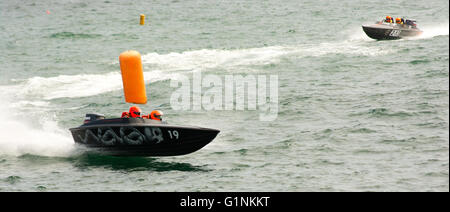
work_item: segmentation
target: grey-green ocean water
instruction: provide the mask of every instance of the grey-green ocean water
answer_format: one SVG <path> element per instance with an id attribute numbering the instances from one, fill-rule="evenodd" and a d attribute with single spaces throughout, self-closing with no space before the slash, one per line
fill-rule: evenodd
<path id="1" fill-rule="evenodd" d="M 0 1 L 0 98 L 2 115 L 0 119 L 0 191 L 449 191 L 449 2 L 444 0 L 419 1 L 403 0 L 387 3 L 366 0 L 322 1 L 315 0 L 295 1 L 257 0 L 199 1 L 126 1 L 112 0 L 98 1 L 58 0 L 22 1 Z M 103 156 L 84 152 L 75 146 L 68 128 L 80 125 L 86 112 L 99 112 L 111 117 L 118 116 L 131 105 L 124 102 L 118 59 L 120 53 L 131 48 L 142 53 L 149 103 L 141 107 L 147 112 L 155 108 L 163 110 L 169 123 L 195 125 L 220 129 L 221 133 L 213 142 L 197 152 L 185 156 L 156 158 Z M 228 75 L 279 75 L 279 112 L 275 122 L 259 121 L 259 111 L 182 111 L 172 110 L 170 97 L 175 88 L 170 88 L 170 80 L 181 75 L 191 78 L 194 71 L 221 76 Z M 372 23 L 387 15 L 414 18 L 425 33 L 419 38 L 392 41 L 377 41 L 367 38 L 361 28 L 362 24 Z M 146 25 L 139 26 L 139 14 L 146 14 Z"/>

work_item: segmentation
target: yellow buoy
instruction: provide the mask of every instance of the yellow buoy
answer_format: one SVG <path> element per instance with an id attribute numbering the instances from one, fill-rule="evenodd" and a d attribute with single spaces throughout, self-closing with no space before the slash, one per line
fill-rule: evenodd
<path id="1" fill-rule="evenodd" d="M 124 90 L 125 100 L 127 103 L 143 104 L 147 103 L 146 91 L 143 73 L 143 69 L 141 60 L 141 56 L 139 52 L 132 50 L 126 51 L 120 54 L 119 58 L 121 71 Z"/>
<path id="2" fill-rule="evenodd" d="M 140 16 L 140 25 L 144 25 L 145 21 L 145 16 L 146 15 L 142 14 Z"/>

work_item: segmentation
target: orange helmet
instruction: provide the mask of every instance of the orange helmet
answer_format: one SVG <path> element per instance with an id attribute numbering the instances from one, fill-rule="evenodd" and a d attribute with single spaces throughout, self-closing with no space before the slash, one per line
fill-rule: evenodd
<path id="1" fill-rule="evenodd" d="M 152 111 L 150 115 L 150 119 L 162 121 L 163 112 L 162 114 L 162 112 L 158 110 L 153 110 L 155 111 Z"/>
<path id="2" fill-rule="evenodd" d="M 386 22 L 392 23 L 393 22 L 393 18 L 390 16 L 386 16 L 386 20 L 385 18 Z"/>
<path id="3" fill-rule="evenodd" d="M 401 18 L 396 18 L 396 23 L 401 23 Z"/>
<path id="4" fill-rule="evenodd" d="M 136 106 L 132 106 L 131 108 L 130 106 L 129 112 L 129 116 L 135 118 L 136 118 L 140 117 L 141 113 L 141 109 L 140 108 Z"/>

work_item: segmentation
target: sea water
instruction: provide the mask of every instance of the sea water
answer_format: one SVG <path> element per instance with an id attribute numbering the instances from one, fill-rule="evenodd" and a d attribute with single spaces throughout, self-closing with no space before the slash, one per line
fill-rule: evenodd
<path id="1" fill-rule="evenodd" d="M 375 1 L 260 0 L 198 1 L 121 1 L 42 0 L 38 1 L 0 1 L 0 112 L 0 191 L 449 191 L 449 2 L 444 0 L 420 1 L 398 1 L 394 4 L 381 4 Z M 118 55 L 122 52 L 131 49 L 141 52 L 149 103 L 140 107 L 147 113 L 154 109 L 162 110 L 168 123 L 216 128 L 221 131 L 214 141 L 196 153 L 175 157 L 116 157 L 91 154 L 76 146 L 68 129 L 81 125 L 85 114 L 95 112 L 115 118 L 132 105 L 124 102 Z M 169 101 L 176 88 L 169 86 L 172 80 L 185 77 L 192 79 L 196 72 L 221 78 L 228 76 L 277 76 L 278 106 L 275 121 L 260 121 L 258 110 L 174 110 Z M 421 37 L 391 41 L 376 41 L 366 37 L 360 25 L 373 23 L 387 16 L 413 18 L 424 32 Z M 139 25 L 139 14 L 146 14 L 146 25 Z"/>

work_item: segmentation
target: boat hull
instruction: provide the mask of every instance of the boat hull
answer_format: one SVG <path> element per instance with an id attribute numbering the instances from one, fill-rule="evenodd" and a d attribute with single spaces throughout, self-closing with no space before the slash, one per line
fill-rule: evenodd
<path id="1" fill-rule="evenodd" d="M 85 124 L 79 127 L 70 129 L 74 140 L 76 143 L 109 155 L 126 156 L 174 156 L 188 154 L 196 151 L 204 147 L 214 139 L 220 131 L 214 129 L 186 126 L 169 125 L 160 123 L 150 120 L 135 118 L 123 118 L 119 119 L 106 119 L 93 123 Z"/>
<path id="2" fill-rule="evenodd" d="M 363 26 L 362 25 L 363 30 L 366 34 L 369 37 L 373 39 L 380 40 L 392 40 L 404 38 L 409 37 L 413 37 L 418 36 L 422 34 L 421 30 L 415 28 L 386 26 L 379 24 L 375 24 L 377 25 Z"/>

